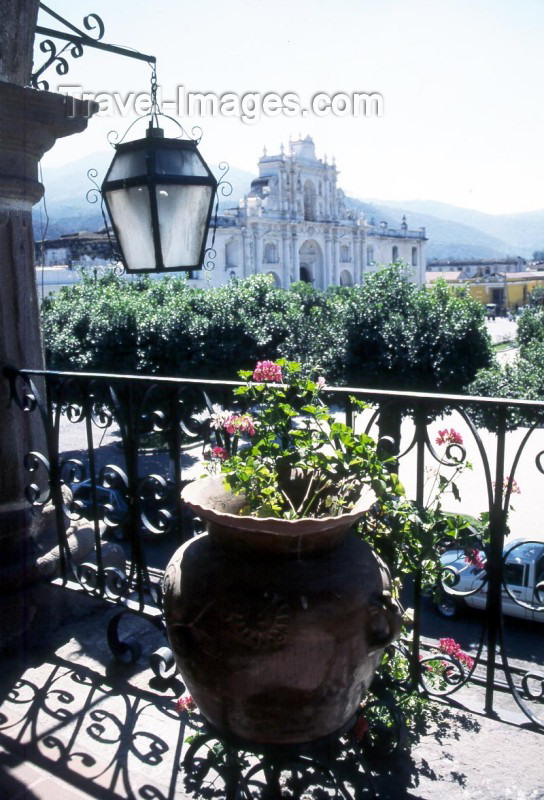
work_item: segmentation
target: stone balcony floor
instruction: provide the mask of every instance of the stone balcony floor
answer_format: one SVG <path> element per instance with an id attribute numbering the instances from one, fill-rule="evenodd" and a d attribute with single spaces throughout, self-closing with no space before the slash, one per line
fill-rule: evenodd
<path id="1" fill-rule="evenodd" d="M 155 679 L 147 665 L 147 655 L 164 642 L 152 626 L 134 616 L 129 623 L 143 645 L 143 654 L 135 665 L 119 665 L 114 661 L 106 644 L 106 625 L 116 609 L 53 587 L 41 589 L 39 608 L 28 636 L 4 658 L 0 681 L 0 799 L 5 800 L 71 800 L 77 798 L 164 800 L 189 797 L 222 796 L 219 780 L 206 792 L 190 793 L 180 766 L 189 730 L 174 708 L 174 699 L 180 695 L 183 687 L 177 678 L 166 684 Z M 526 727 L 449 707 L 441 724 L 425 735 L 411 753 L 388 763 L 387 773 L 374 777 L 379 798 L 435 800 L 541 800 L 544 796 L 544 735 Z M 324 785 L 320 794 L 304 793 L 302 798 L 336 796 Z M 358 789 L 360 797 L 368 797 L 366 780 L 362 771 Z M 468 699 L 477 705 L 480 694 Z"/>

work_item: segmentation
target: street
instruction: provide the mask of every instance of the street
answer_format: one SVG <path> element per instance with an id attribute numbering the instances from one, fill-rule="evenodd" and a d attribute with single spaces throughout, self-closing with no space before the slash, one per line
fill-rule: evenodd
<path id="1" fill-rule="evenodd" d="M 462 611 L 459 616 L 453 619 L 447 619 L 441 616 L 434 607 L 430 598 L 424 597 L 422 603 L 422 636 L 436 641 L 441 638 L 451 638 L 458 642 L 464 650 L 474 654 L 477 650 L 485 623 L 485 612 L 469 608 Z M 512 617 L 504 616 L 504 643 L 508 658 L 520 662 L 544 667 L 544 623 L 523 620 Z"/>

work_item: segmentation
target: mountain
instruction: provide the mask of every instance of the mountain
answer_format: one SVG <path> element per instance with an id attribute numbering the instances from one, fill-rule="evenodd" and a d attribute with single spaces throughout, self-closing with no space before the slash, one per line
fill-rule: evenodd
<path id="1" fill-rule="evenodd" d="M 406 213 L 409 230 L 424 227 L 429 240 L 426 249 L 427 259 L 438 258 L 485 258 L 519 254 L 520 248 L 502 238 L 488 234 L 475 226 L 450 218 L 433 215 L 417 208 L 417 201 L 408 201 L 404 203 L 382 202 L 383 201 L 368 202 L 347 198 L 348 205 L 364 212 L 369 221 L 374 220 L 376 224 L 385 219 L 392 228 L 400 227 L 402 215 Z M 461 212 L 469 211 L 465 209 L 457 209 Z"/>
<path id="2" fill-rule="evenodd" d="M 409 201 L 384 201 L 383 205 L 398 209 L 402 209 L 405 213 L 429 215 L 447 222 L 454 222 L 474 228 L 483 233 L 507 244 L 509 248 L 507 252 L 502 249 L 502 254 L 529 256 L 536 250 L 544 250 L 544 210 L 511 214 L 489 214 L 475 210 L 463 208 L 440 202 L 425 200 L 413 200 Z"/>
<path id="3" fill-rule="evenodd" d="M 544 250 L 544 210 L 519 214 L 493 215 L 432 201 L 413 200 L 402 202 L 346 198 L 347 205 L 364 213 L 369 221 L 373 219 L 377 223 L 385 219 L 392 228 L 398 228 L 404 213 L 410 229 L 425 227 L 428 238 L 427 258 L 481 258 L 520 255 L 529 258 L 534 250 Z M 99 202 L 90 204 L 86 198 L 98 197 L 87 174 L 90 169 L 95 169 L 97 184 L 102 182 L 112 157 L 112 152 L 101 151 L 61 167 L 44 168 L 43 181 L 46 187 L 45 204 L 49 221 L 45 235 L 49 239 L 57 238 L 62 234 L 85 230 L 97 231 L 104 225 Z M 230 197 L 220 197 L 220 208 L 237 206 L 239 200 L 248 191 L 255 174 L 231 166 L 226 177 L 234 187 Z M 46 220 L 44 206 L 41 202 L 34 210 L 34 229 L 37 240 L 44 235 Z"/>

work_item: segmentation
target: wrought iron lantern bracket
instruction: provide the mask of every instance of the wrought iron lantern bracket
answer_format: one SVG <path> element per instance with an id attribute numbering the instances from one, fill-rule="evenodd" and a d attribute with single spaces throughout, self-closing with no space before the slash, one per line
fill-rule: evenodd
<path id="1" fill-rule="evenodd" d="M 64 31 L 38 25 L 35 32 L 47 36 L 39 45 L 41 52 L 50 54 L 47 60 L 31 77 L 31 83 L 35 88 L 49 89 L 49 83 L 41 77 L 54 63 L 57 74 L 64 75 L 70 70 L 67 57 L 80 58 L 86 46 L 146 62 L 151 66 L 151 100 L 150 123 L 145 139 L 123 143 L 124 136 L 114 145 L 116 154 L 101 188 L 95 183 L 96 171 L 91 169 L 88 174 L 94 185 L 87 195 L 91 203 L 102 197 L 101 207 L 105 228 L 112 247 L 113 263 L 122 262 L 126 272 L 136 273 L 174 271 L 211 270 L 216 253 L 214 248 L 218 209 L 217 189 L 226 198 L 232 193 L 232 186 L 223 179 L 229 167 L 223 162 L 219 167 L 222 177 L 217 180 L 198 152 L 201 130 L 193 127 L 193 136 L 186 140 L 182 138 L 166 139 L 159 125 L 159 117 L 170 119 L 177 124 L 183 137 L 185 131 L 177 121 L 161 112 L 157 99 L 156 57 L 130 49 L 102 42 L 105 30 L 102 19 L 93 13 L 84 17 L 82 30 L 68 21 L 41 1 L 38 8 L 66 27 Z M 205 248 L 215 202 L 215 208 L 211 246 Z M 179 220 L 181 211 L 187 217 L 185 226 L 174 225 L 174 216 Z M 129 226 L 131 231 L 145 231 L 137 241 L 127 233 Z M 110 228 L 103 209 L 104 202 L 107 209 L 116 243 L 110 233 Z M 54 39 L 67 42 L 59 51 Z"/>
<path id="2" fill-rule="evenodd" d="M 55 63 L 56 74 L 67 75 L 70 65 L 65 55 L 69 55 L 73 58 L 79 58 L 83 55 L 84 47 L 90 47 L 126 57 L 144 61 L 152 65 L 156 64 L 156 57 L 131 49 L 106 43 L 101 41 L 105 32 L 105 27 L 101 18 L 96 14 L 92 13 L 84 17 L 83 24 L 87 32 L 74 25 L 44 3 L 40 1 L 39 8 L 68 29 L 65 31 L 40 25 L 36 25 L 36 33 L 48 37 L 42 41 L 39 46 L 41 51 L 49 55 L 44 64 L 31 75 L 30 83 L 34 88 L 49 90 L 49 82 L 41 78 L 44 72 Z M 58 50 L 54 40 L 66 41 L 65 46 Z M 94 32 L 94 38 L 89 33 Z"/>

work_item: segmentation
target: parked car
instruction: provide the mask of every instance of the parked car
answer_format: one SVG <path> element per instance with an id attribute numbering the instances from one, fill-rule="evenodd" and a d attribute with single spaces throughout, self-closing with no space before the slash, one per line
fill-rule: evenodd
<path id="1" fill-rule="evenodd" d="M 535 611 L 535 607 L 544 607 L 544 542 L 519 539 L 508 543 L 503 551 L 506 556 L 504 568 L 504 579 L 510 594 L 502 587 L 502 606 L 504 615 L 544 622 L 544 611 Z M 443 566 L 452 566 L 459 574 L 459 581 L 453 588 L 459 592 L 469 592 L 481 586 L 480 590 L 468 596 L 460 597 L 442 591 L 441 596 L 435 602 L 437 609 L 443 616 L 454 618 L 463 607 L 485 609 L 487 597 L 486 571 L 467 562 L 465 552 L 460 550 L 445 552 L 441 559 Z M 479 550 L 480 559 L 485 560 L 485 554 Z M 529 606 L 520 605 L 516 600 Z"/>
<path id="2" fill-rule="evenodd" d="M 128 506 L 122 494 L 119 490 L 96 485 L 97 518 L 102 521 L 107 515 L 108 521 L 115 524 L 123 523 L 128 511 Z M 72 492 L 75 505 L 74 510 L 90 521 L 95 519 L 95 510 L 93 504 L 92 486 L 90 479 L 77 483 L 72 483 L 69 487 Z"/>
<path id="3" fill-rule="evenodd" d="M 486 318 L 494 321 L 497 315 L 497 306 L 498 305 L 490 303 L 492 304 L 486 304 Z"/>

